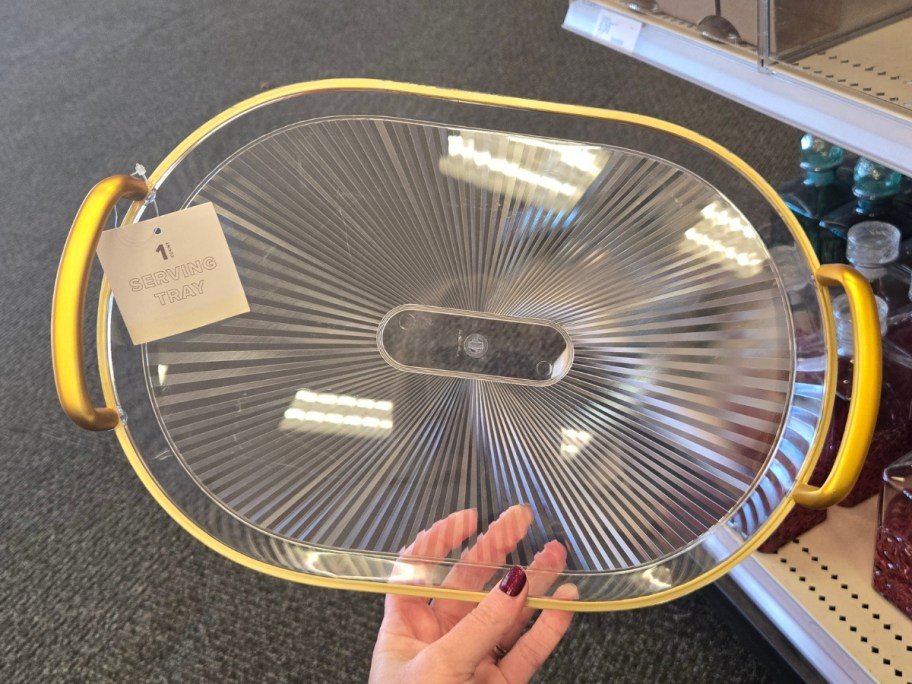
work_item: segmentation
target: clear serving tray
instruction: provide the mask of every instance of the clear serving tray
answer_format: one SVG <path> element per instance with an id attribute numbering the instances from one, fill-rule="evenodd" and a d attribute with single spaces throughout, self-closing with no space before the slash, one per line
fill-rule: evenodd
<path id="1" fill-rule="evenodd" d="M 131 463 L 159 503 L 198 539 L 244 565 L 288 579 L 345 588 L 476 599 L 511 564 L 539 563 L 530 603 L 593 611 L 631 607 L 669 599 L 713 580 L 759 544 L 798 499 L 819 506 L 833 501 L 835 481 L 851 476 L 864 454 L 867 413 L 847 430 L 847 446 L 824 493 L 802 483 L 817 457 L 828 424 L 834 356 L 827 285 L 843 283 L 857 304 L 859 327 L 870 324 L 869 297 L 850 268 L 818 266 L 795 221 L 764 181 L 733 155 L 683 128 L 635 115 L 381 82 L 348 80 L 289 86 L 242 103 L 190 135 L 149 178 L 161 213 L 206 202 L 215 206 L 251 305 L 250 313 L 138 347 L 132 345 L 105 285 L 98 321 L 105 400 L 119 411 L 116 431 Z M 578 586 L 576 601 L 548 598 L 565 581 Z M 864 361 L 880 354 L 876 342 L 860 333 Z M 134 205 L 126 221 L 144 219 L 150 196 Z"/>

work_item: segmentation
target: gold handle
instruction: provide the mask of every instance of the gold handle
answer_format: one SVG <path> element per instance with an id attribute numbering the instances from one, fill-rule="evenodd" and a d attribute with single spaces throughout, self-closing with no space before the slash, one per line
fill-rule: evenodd
<path id="1" fill-rule="evenodd" d="M 54 375 L 59 401 L 66 415 L 78 425 L 88 430 L 107 430 L 117 426 L 119 419 L 116 408 L 95 408 L 89 396 L 84 369 L 83 340 L 83 318 L 88 280 L 99 239 L 105 223 L 115 203 L 122 198 L 138 201 L 148 194 L 148 184 L 143 180 L 129 175 L 115 175 L 101 181 L 89 192 L 77 214 L 64 247 L 56 278 L 52 305 L 51 346 Z"/>
<path id="2" fill-rule="evenodd" d="M 847 420 L 839 449 L 832 469 L 823 485 L 816 487 L 803 483 L 798 485 L 793 495 L 795 502 L 809 508 L 825 508 L 837 503 L 847 496 L 858 479 L 873 435 L 879 407 L 882 373 L 882 350 L 879 318 L 873 293 L 867 280 L 852 268 L 843 265 L 831 264 L 819 267 L 815 275 L 818 282 L 826 286 L 842 285 L 848 297 L 852 316 L 854 336 L 854 361 L 852 393 Z"/>

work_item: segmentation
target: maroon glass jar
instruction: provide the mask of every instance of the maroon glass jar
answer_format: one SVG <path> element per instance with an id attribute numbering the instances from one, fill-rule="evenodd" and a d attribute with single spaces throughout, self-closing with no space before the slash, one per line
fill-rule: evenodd
<path id="1" fill-rule="evenodd" d="M 878 415 L 873 437 L 862 469 L 854 488 L 839 505 L 852 507 L 879 493 L 883 470 L 908 451 L 912 410 L 912 358 L 892 343 L 885 341 L 883 352 L 883 378 Z M 821 463 L 832 463 L 839 448 L 848 416 L 853 379 L 853 335 L 849 305 L 845 296 L 838 296 L 833 303 L 836 322 L 839 360 L 836 395 L 831 423 L 826 441 L 820 457 Z M 881 335 L 886 332 L 887 303 L 878 297 L 877 302 L 881 323 Z"/>
<path id="2" fill-rule="evenodd" d="M 873 586 L 881 595 L 896 606 L 908 617 L 912 618 L 912 454 L 908 454 L 894 464 L 886 468 L 883 474 L 879 511 L 879 522 L 875 550 Z"/>

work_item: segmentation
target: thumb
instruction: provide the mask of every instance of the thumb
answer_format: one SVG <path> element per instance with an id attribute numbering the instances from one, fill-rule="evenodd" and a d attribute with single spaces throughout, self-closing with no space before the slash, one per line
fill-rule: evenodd
<path id="1" fill-rule="evenodd" d="M 511 629 L 521 616 L 528 590 L 525 571 L 519 566 L 514 566 L 497 586 L 467 615 L 429 649 L 435 651 L 432 656 L 463 672 L 472 673 L 481 661 L 491 653 L 495 646 Z"/>

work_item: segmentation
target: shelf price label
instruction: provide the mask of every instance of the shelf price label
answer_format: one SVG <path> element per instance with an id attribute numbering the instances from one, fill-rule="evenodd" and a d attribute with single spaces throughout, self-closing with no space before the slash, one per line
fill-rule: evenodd
<path id="1" fill-rule="evenodd" d="M 627 54 L 633 54 L 643 23 L 623 13 L 606 8 L 605 5 L 591 0 L 571 0 L 562 28 Z"/>
<path id="2" fill-rule="evenodd" d="M 595 19 L 593 30 L 593 39 L 627 54 L 632 54 L 642 27 L 642 23 L 616 12 L 600 7 Z"/>

